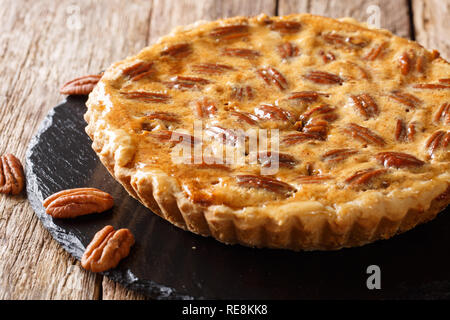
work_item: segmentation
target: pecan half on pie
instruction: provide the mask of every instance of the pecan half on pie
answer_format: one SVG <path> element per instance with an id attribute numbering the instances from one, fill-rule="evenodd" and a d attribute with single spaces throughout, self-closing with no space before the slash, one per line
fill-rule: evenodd
<path id="1" fill-rule="evenodd" d="M 136 55 L 114 64 L 106 70 L 89 97 L 85 118 L 88 123 L 86 130 L 93 141 L 93 148 L 109 171 L 132 195 L 155 213 L 181 228 L 231 244 L 299 250 L 325 250 L 356 246 L 391 237 L 432 219 L 449 204 L 450 124 L 450 66 L 436 51 L 430 52 L 414 42 L 397 37 L 385 30 L 370 29 L 350 19 L 337 20 L 306 14 L 298 14 L 282 17 L 238 17 L 210 22 L 201 22 L 176 30 Z M 179 152 L 183 153 L 183 161 L 175 161 Z"/>

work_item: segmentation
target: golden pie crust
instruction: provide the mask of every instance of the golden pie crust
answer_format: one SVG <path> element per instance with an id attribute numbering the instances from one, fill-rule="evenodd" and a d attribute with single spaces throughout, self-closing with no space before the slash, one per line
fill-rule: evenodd
<path id="1" fill-rule="evenodd" d="M 297 250 L 328 250 L 361 245 L 390 237 L 433 218 L 450 203 L 449 171 L 450 159 L 450 66 L 436 51 L 430 52 L 416 43 L 348 19 L 338 20 L 306 14 L 296 14 L 282 17 L 238 17 L 210 22 L 201 22 L 177 29 L 134 56 L 113 64 L 105 73 L 89 97 L 85 118 L 88 124 L 86 131 L 93 141 L 93 148 L 110 173 L 136 198 L 155 213 L 179 227 L 204 236 L 211 236 L 224 243 Z M 203 147 L 219 152 L 221 147 L 244 148 L 245 155 L 257 161 L 225 164 L 207 162 L 206 156 L 200 163 L 181 164 L 172 162 L 171 153 L 180 143 L 169 141 L 172 133 L 178 133 L 184 138 L 193 136 L 193 124 L 201 120 L 205 136 L 216 139 L 205 140 Z M 249 150 L 246 140 L 239 140 L 237 132 L 249 130 L 279 129 L 279 170 L 268 177 L 261 172 L 274 159 Z"/>

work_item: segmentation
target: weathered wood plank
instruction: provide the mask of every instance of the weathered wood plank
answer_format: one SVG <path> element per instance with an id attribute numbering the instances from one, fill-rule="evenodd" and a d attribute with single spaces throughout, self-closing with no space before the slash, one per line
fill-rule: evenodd
<path id="1" fill-rule="evenodd" d="M 106 277 L 103 278 L 102 286 L 103 290 L 101 298 L 103 300 L 148 300 L 148 298 L 141 294 L 134 291 L 128 290 L 119 284 L 111 280 Z"/>
<path id="2" fill-rule="evenodd" d="M 374 25 L 379 15 L 380 27 L 389 30 L 399 36 L 409 38 L 411 34 L 410 29 L 408 2 L 407 0 L 398 0 L 394 1 L 388 0 L 374 0 L 372 1 L 360 0 L 279 0 L 278 11 L 278 15 L 285 15 L 291 13 L 297 13 L 306 12 L 335 18 L 350 17 L 354 18 L 362 22 L 368 22 Z"/>
<path id="3" fill-rule="evenodd" d="M 48 110 L 63 99 L 58 90 L 62 83 L 76 76 L 101 70 L 113 62 L 137 51 L 147 43 L 151 2 L 142 0 L 125 1 L 117 0 L 86 1 L 76 2 L 69 0 L 55 2 L 51 0 L 31 1 L 2 0 L 0 7 L 0 67 L 2 71 L 0 86 L 0 153 L 11 152 L 23 159 L 28 142 Z M 54 241 L 35 216 L 24 195 L 15 197 L 0 195 L 0 299 L 98 299 L 100 294 L 101 277 L 85 271 Z"/>
<path id="4" fill-rule="evenodd" d="M 412 5 L 412 9 L 415 35 L 416 41 L 417 41 L 428 49 L 437 49 L 445 59 L 450 60 L 450 40 L 449 36 L 450 24 L 450 0 L 429 0 L 425 1 L 421 0 L 413 0 Z"/>

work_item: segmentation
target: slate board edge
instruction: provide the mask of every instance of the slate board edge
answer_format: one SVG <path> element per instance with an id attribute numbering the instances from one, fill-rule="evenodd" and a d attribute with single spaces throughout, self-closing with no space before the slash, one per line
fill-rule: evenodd
<path id="1" fill-rule="evenodd" d="M 33 153 L 33 149 L 39 144 L 40 136 L 50 128 L 53 122 L 53 118 L 58 108 L 64 108 L 68 101 L 68 99 L 55 107 L 48 113 L 31 139 L 28 145 L 25 157 L 25 169 L 27 198 L 32 208 L 43 225 L 57 242 L 70 254 L 79 261 L 85 249 L 83 245 L 79 242 L 75 248 L 72 241 L 70 244 L 66 239 L 67 235 L 66 231 L 53 223 L 52 219 L 45 213 L 45 209 L 42 205 L 42 195 L 38 190 L 36 178 L 33 173 L 34 166 L 30 158 Z M 196 297 L 196 298 L 178 293 L 175 289 L 162 285 L 156 283 L 150 280 L 140 280 L 129 270 L 125 272 L 115 269 L 101 274 L 106 276 L 113 281 L 117 282 L 129 289 L 142 293 L 152 299 L 180 299 L 184 300 L 203 299 L 205 297 Z"/>

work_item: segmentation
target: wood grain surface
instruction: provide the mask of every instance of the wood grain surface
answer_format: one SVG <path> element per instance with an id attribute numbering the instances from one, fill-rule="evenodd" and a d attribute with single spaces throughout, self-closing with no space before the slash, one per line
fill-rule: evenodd
<path id="1" fill-rule="evenodd" d="M 415 40 L 422 44 L 424 46 L 429 49 L 437 49 L 445 59 L 450 60 L 450 0 L 429 0 L 425 1 L 421 0 L 415 0 L 412 2 L 413 22 L 413 28 L 415 35 Z"/>
<path id="2" fill-rule="evenodd" d="M 381 28 L 387 28 L 399 36 L 415 38 L 428 49 L 438 49 L 444 57 L 450 58 L 450 38 L 448 34 L 450 19 L 450 0 L 369 0 L 315 0 L 153 0 L 82 0 L 77 2 L 70 0 L 0 0 L 0 67 L 2 71 L 0 85 L 0 153 L 13 153 L 23 160 L 28 142 L 49 110 L 63 99 L 58 90 L 61 84 L 74 77 L 103 70 L 112 63 L 138 51 L 178 25 L 188 24 L 200 20 L 208 20 L 239 15 L 255 15 L 263 12 L 269 15 L 308 12 L 334 17 L 348 16 L 373 24 L 379 22 Z M 58 246 L 35 216 L 24 194 L 17 196 L 0 195 L 0 299 L 146 299 L 142 295 L 129 291 L 106 278 L 83 270 L 78 262 Z"/>

